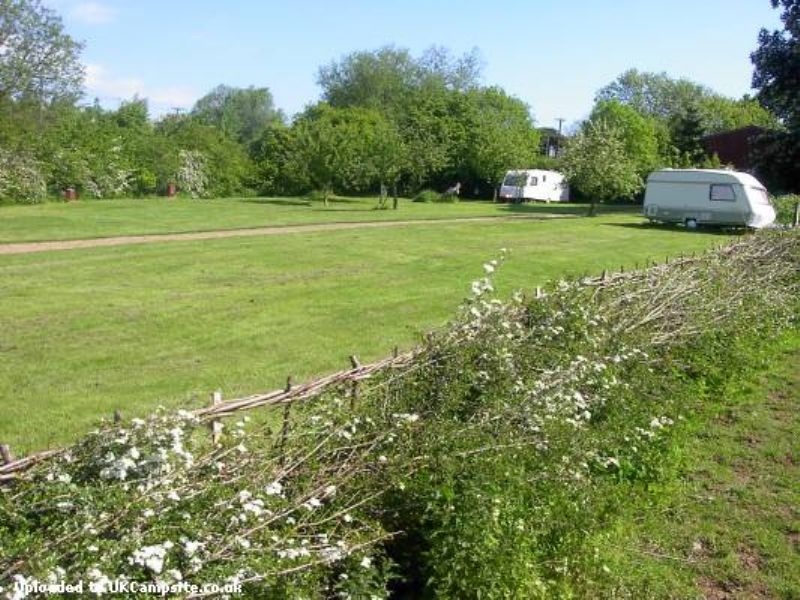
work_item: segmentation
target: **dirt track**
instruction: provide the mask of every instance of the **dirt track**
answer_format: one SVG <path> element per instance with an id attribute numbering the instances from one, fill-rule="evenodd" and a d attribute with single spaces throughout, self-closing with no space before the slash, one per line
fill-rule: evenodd
<path id="1" fill-rule="evenodd" d="M 53 241 L 8 243 L 0 244 L 0 255 L 23 254 L 40 252 L 79 249 L 98 247 L 156 243 L 174 241 L 184 241 L 272 235 L 327 231 L 404 226 L 478 222 L 487 221 L 538 220 L 573 217 L 575 215 L 551 214 L 542 214 L 534 216 L 469 217 L 446 219 L 424 219 L 412 220 L 322 223 L 302 225 L 275 226 L 241 229 L 237 229 L 161 234 L 134 235 L 102 238 Z"/>

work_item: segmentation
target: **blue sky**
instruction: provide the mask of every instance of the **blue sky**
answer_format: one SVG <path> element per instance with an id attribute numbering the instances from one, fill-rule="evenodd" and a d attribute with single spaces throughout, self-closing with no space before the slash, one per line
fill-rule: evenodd
<path id="1" fill-rule="evenodd" d="M 749 59 L 761 27 L 777 28 L 781 21 L 767 0 L 616 0 L 530 1 L 346 0 L 247 1 L 243 0 L 50 0 L 46 3 L 63 16 L 68 33 L 86 42 L 83 58 L 87 69 L 87 96 L 112 107 L 137 93 L 150 99 L 151 112 L 157 115 L 176 107 L 186 108 L 219 82 L 236 86 L 265 86 L 271 89 L 277 105 L 291 115 L 320 97 L 315 80 L 318 67 L 355 50 L 373 49 L 390 44 L 418 53 L 432 45 L 443 45 L 460 54 L 477 46 L 485 62 L 484 83 L 500 86 L 528 103 L 539 125 L 550 126 L 558 116 L 574 123 L 589 112 L 595 92 L 629 67 L 688 77 L 736 98 L 749 91 L 752 69 Z"/>

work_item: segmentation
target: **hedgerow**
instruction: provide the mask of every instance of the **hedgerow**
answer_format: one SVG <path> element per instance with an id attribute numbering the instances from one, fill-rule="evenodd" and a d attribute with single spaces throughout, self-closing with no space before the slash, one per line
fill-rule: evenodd
<path id="1" fill-rule="evenodd" d="M 638 271 L 582 280 L 560 281 L 534 294 L 517 293 L 505 302 L 496 296 L 492 277 L 506 255 L 485 265 L 486 277 L 473 283 L 471 295 L 448 326 L 425 337 L 410 364 L 375 375 L 355 394 L 346 386 L 293 406 L 290 420 L 231 418 L 215 445 L 204 423 L 189 413 L 159 413 L 123 424 L 107 423 L 63 453 L 39 465 L 4 491 L 0 500 L 0 584 L 12 598 L 14 581 L 91 581 L 104 590 L 113 580 L 193 584 L 241 582 L 248 597 L 386 597 L 392 594 L 435 597 L 502 598 L 567 596 L 590 588 L 594 578 L 613 577 L 588 541 L 608 527 L 632 494 L 646 495 L 671 476 L 676 434 L 698 403 L 740 375 L 747 360 L 741 349 L 767 341 L 796 322 L 800 284 L 800 238 L 795 231 L 752 235 L 713 252 Z"/>
<path id="2" fill-rule="evenodd" d="M 788 194 L 780 196 L 773 196 L 771 199 L 776 209 L 776 222 L 780 224 L 789 225 L 793 224 L 793 221 L 795 208 L 800 202 L 800 194 Z"/>

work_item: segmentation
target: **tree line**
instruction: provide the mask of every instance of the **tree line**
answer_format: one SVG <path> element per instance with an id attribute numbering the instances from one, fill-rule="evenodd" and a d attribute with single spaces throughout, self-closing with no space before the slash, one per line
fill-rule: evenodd
<path id="1" fill-rule="evenodd" d="M 560 143 L 564 155 L 554 158 L 543 153 L 543 139 L 553 131 L 537 127 L 528 105 L 499 87 L 482 85 L 482 62 L 476 49 L 458 57 L 445 48 L 433 47 L 418 56 L 392 46 L 352 53 L 319 68 L 317 79 L 322 98 L 291 119 L 275 106 L 269 88 L 218 86 L 196 102 L 191 110 L 151 120 L 146 99 L 134 97 L 113 110 L 82 104 L 81 44 L 65 33 L 60 17 L 37 0 L 0 0 L 0 198 L 33 203 L 73 188 L 83 197 L 124 197 L 164 194 L 171 185 L 193 198 L 245 195 L 298 195 L 316 191 L 326 203 L 329 195 L 396 191 L 409 195 L 426 188 L 442 189 L 458 181 L 468 193 L 491 197 L 508 169 L 545 167 L 565 170 L 578 195 L 599 199 L 636 197 L 648 172 L 659 167 L 714 166 L 714 157 L 706 156 L 700 141 L 705 135 L 748 125 L 761 125 L 773 133 L 764 158 L 773 179 L 792 180 L 784 172 L 797 164 L 782 169 L 774 161 L 797 142 L 796 82 L 776 90 L 774 70 L 785 65 L 779 54 L 796 50 L 796 0 L 784 0 L 786 32 L 763 32 L 754 58 L 758 98 L 729 99 L 695 82 L 655 73 L 627 71 L 598 92 L 590 116 Z"/>

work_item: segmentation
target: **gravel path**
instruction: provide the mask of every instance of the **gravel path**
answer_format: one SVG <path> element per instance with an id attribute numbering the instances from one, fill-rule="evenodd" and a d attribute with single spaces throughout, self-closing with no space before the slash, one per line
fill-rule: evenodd
<path id="1" fill-rule="evenodd" d="M 0 244 L 0 255 L 24 254 L 40 252 L 127 245 L 157 243 L 161 242 L 217 239 L 235 237 L 245 237 L 327 231 L 405 226 L 496 221 L 539 220 L 574 217 L 575 215 L 548 213 L 534 216 L 498 216 L 382 221 L 323 223 L 300 225 L 278 226 L 179 233 L 135 235 L 101 238 L 54 241 L 8 243 Z"/>

